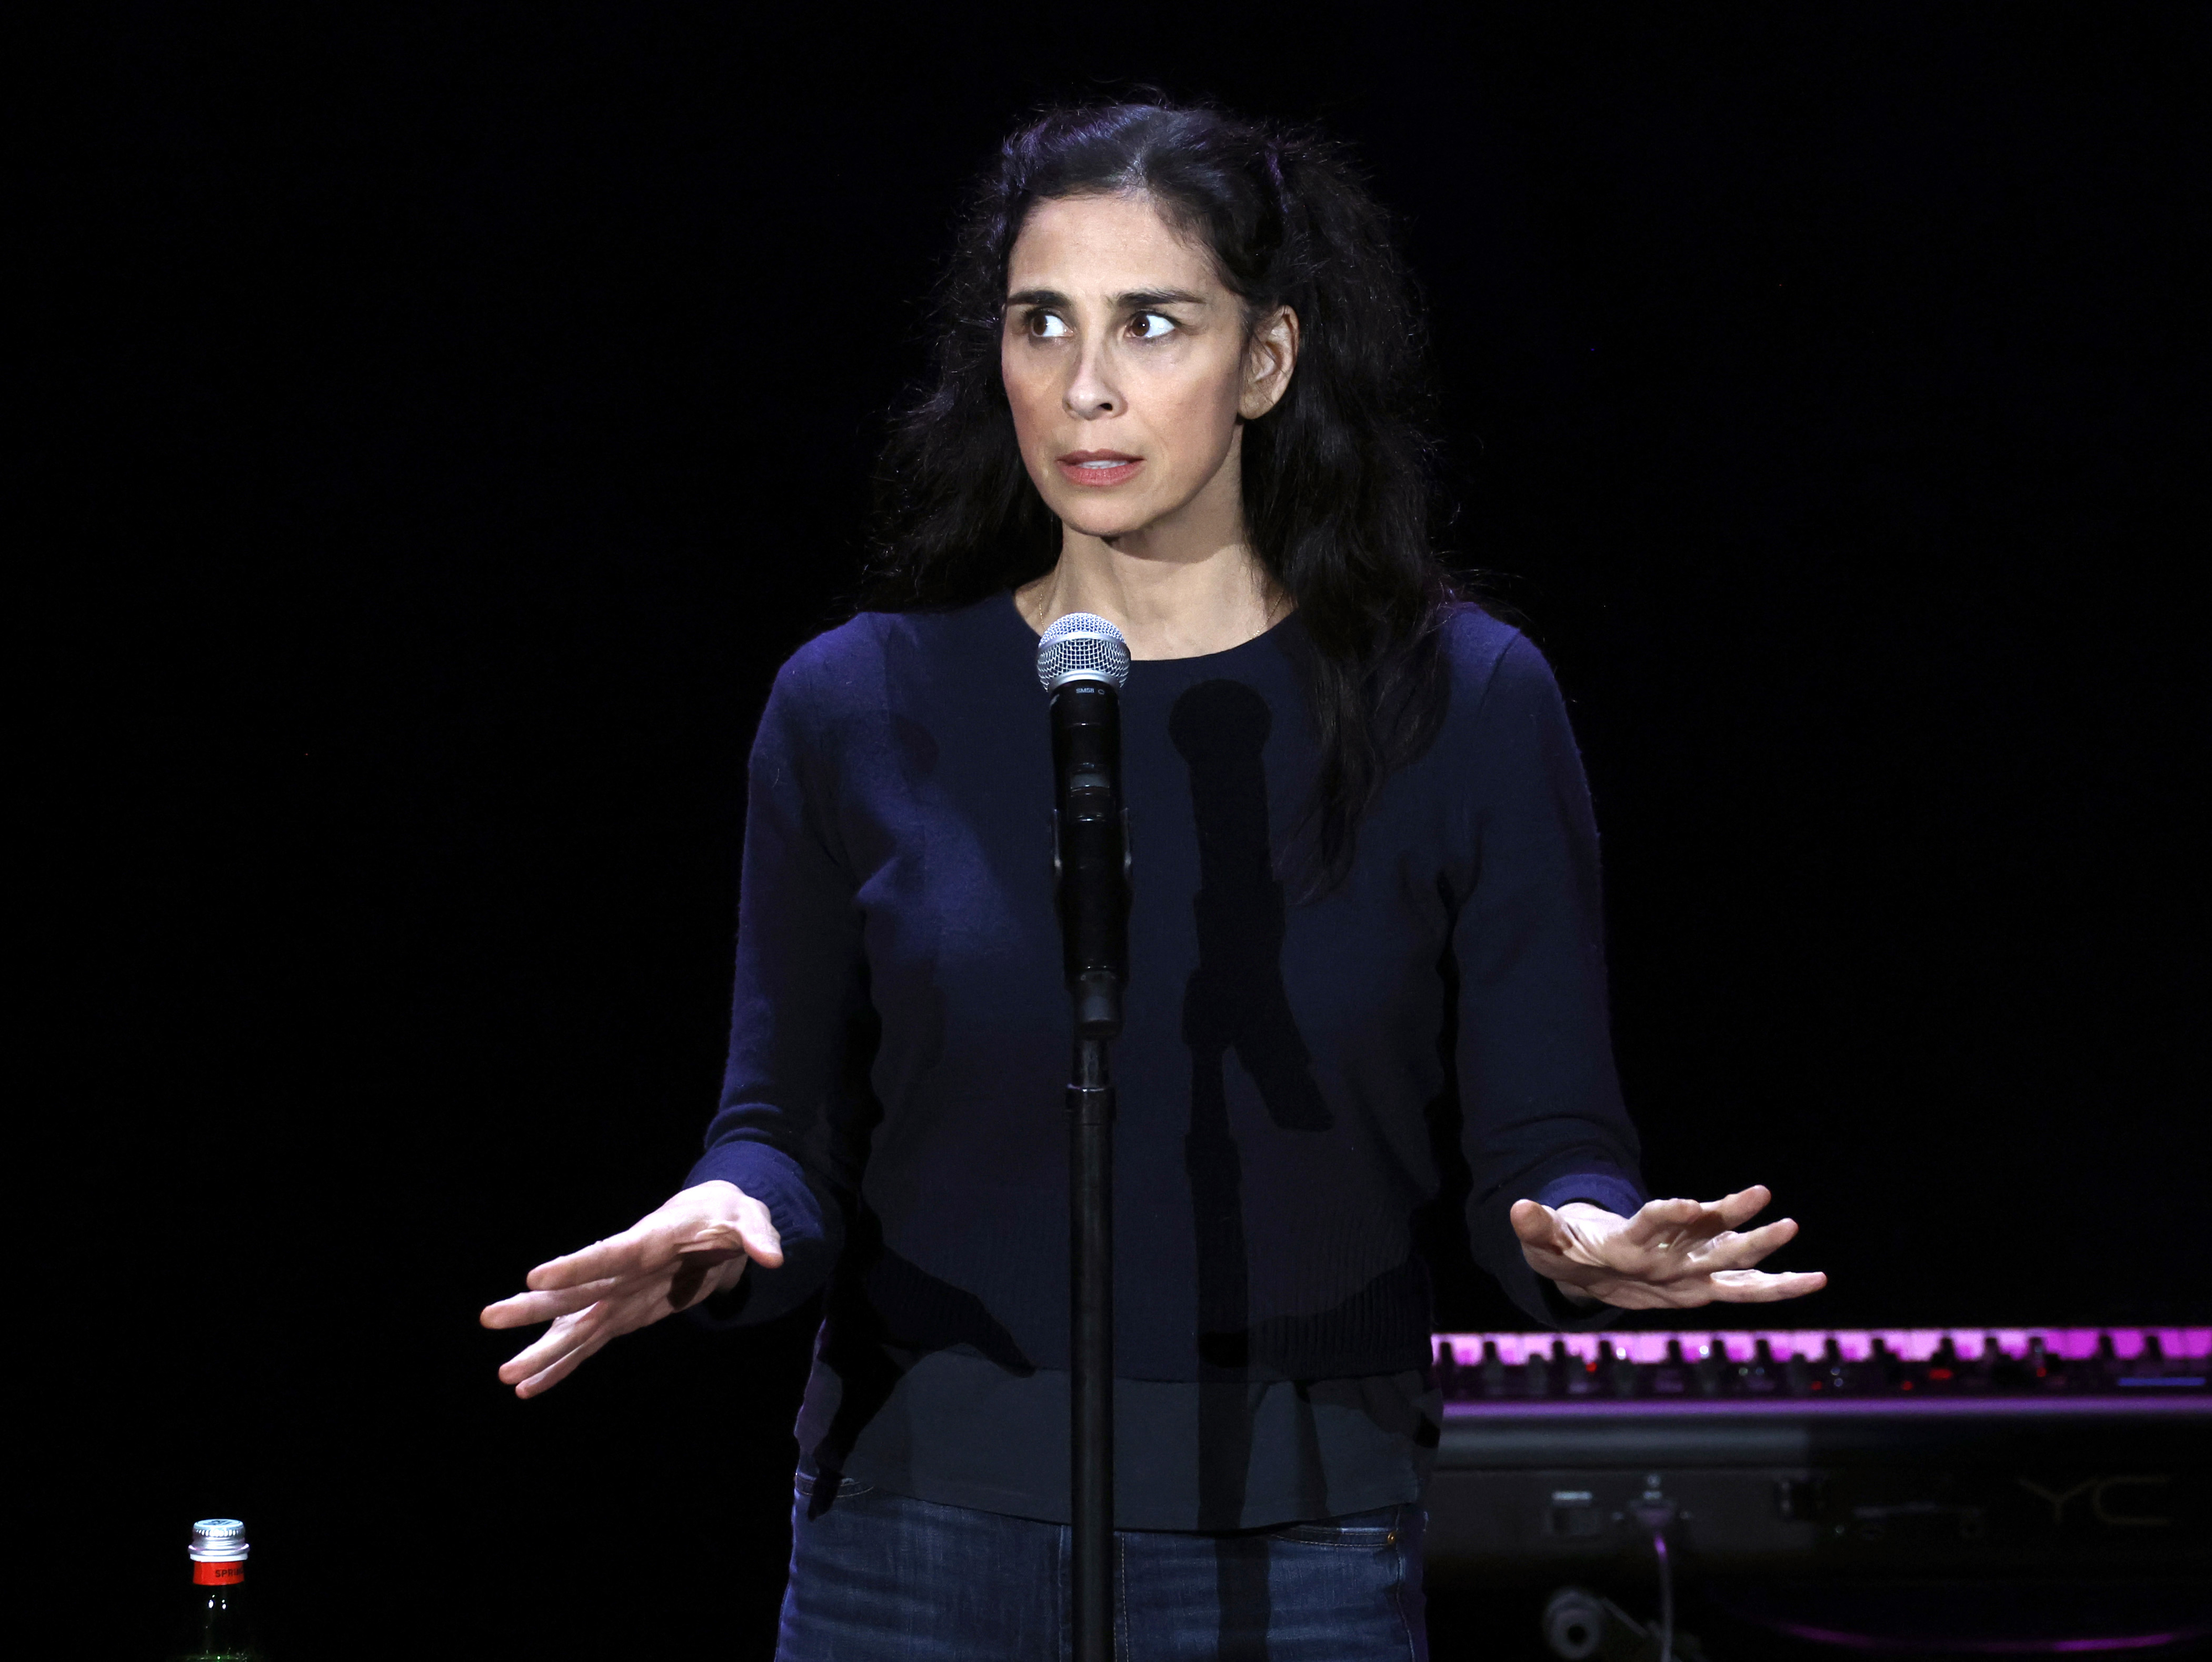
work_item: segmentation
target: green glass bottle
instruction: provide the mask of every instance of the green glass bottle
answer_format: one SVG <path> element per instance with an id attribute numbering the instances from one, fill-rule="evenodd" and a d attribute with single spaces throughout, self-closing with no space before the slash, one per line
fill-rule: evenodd
<path id="1" fill-rule="evenodd" d="M 190 1553 L 192 1567 L 192 1602 L 177 1662 L 259 1662 L 259 1653 L 252 1644 L 244 1578 L 248 1550 L 244 1525 L 234 1519 L 204 1519 L 192 1525 Z"/>

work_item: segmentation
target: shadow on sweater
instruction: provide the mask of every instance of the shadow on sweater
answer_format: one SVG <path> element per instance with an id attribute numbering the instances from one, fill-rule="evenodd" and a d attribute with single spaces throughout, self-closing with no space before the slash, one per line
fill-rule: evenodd
<path id="1" fill-rule="evenodd" d="M 1265 699 L 1241 682 L 1212 680 L 1184 692 L 1170 712 L 1170 737 L 1188 767 L 1200 859 L 1200 887 L 1192 901 L 1200 955 L 1185 989 L 1182 1028 L 1191 1055 L 1191 1120 L 1184 1149 L 1192 1195 L 1196 1253 L 1200 1405 L 1200 1515 L 1206 1519 L 1238 1519 L 1243 1513 L 1253 1439 L 1248 1399 L 1250 1357 L 1249 1263 L 1243 1209 L 1243 1164 L 1229 1116 L 1224 1064 L 1232 1051 L 1256 1087 L 1271 1119 L 1285 1131 L 1327 1131 L 1334 1120 L 1312 1076 L 1310 1052 L 1297 1027 L 1281 970 L 1286 900 L 1274 868 L 1264 751 L 1273 719 Z M 1266 1553 L 1224 1540 L 1217 1560 L 1221 1654 L 1243 1653 L 1267 1630 L 1271 1614 Z"/>

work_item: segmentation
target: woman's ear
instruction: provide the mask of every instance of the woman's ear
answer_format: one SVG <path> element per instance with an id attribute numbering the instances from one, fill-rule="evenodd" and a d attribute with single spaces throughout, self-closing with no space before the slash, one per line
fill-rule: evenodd
<path id="1" fill-rule="evenodd" d="M 1293 309 L 1283 306 L 1253 331 L 1246 350 L 1244 383 L 1239 398 L 1239 416 L 1246 422 L 1266 415 L 1282 397 L 1294 370 L 1299 342 L 1299 321 Z"/>

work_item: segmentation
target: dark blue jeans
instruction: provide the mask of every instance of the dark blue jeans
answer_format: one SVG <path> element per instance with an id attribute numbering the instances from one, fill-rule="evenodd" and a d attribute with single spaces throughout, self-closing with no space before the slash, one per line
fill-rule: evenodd
<path id="1" fill-rule="evenodd" d="M 781 1614 L 777 1662 L 1056 1662 L 1069 1655 L 1070 1531 L 1066 1526 L 915 1500 L 842 1480 L 836 1487 L 803 1473 L 799 1477 L 791 1575 Z M 1230 1534 L 1130 1531 L 1116 1533 L 1116 1655 L 1120 1662 L 1426 1662 L 1420 1563 L 1424 1513 L 1401 1506 L 1325 1521 Z"/>

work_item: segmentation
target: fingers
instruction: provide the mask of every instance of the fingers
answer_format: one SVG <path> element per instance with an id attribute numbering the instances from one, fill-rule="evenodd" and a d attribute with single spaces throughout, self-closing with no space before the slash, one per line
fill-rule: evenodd
<path id="1" fill-rule="evenodd" d="M 489 1305 L 480 1313 L 480 1325 L 492 1330 L 505 1330 L 552 1319 L 587 1307 L 623 1284 L 608 1279 L 547 1292 L 526 1292 Z"/>
<path id="2" fill-rule="evenodd" d="M 679 1258 L 694 1253 L 729 1256 L 740 1253 L 769 1268 L 783 1264 L 782 1243 L 764 1204 L 719 1180 L 687 1190 L 630 1228 L 582 1250 L 538 1265 L 525 1279 L 531 1291 L 554 1291 L 592 1283 L 659 1274 Z"/>
<path id="3" fill-rule="evenodd" d="M 592 1319 L 597 1313 L 597 1308 L 562 1318 L 527 1347 L 501 1366 L 497 1374 L 503 1384 L 519 1385 L 542 1373 L 558 1360 L 589 1343 L 598 1333 L 603 1323 Z"/>
<path id="4" fill-rule="evenodd" d="M 1763 1303 L 1799 1297 L 1822 1289 L 1827 1280 L 1822 1272 L 1796 1272 L 1776 1274 L 1753 1271 L 1728 1271 L 1670 1282 L 1595 1276 L 1581 1280 L 1583 1289 L 1609 1305 L 1626 1309 L 1692 1309 L 1718 1302 Z"/>
<path id="5" fill-rule="evenodd" d="M 785 1261 L 781 1240 L 766 1205 L 725 1180 L 713 1180 L 684 1191 L 625 1231 L 534 1268 L 526 1279 L 526 1291 L 486 1306 L 478 1315 L 483 1326 L 501 1331 L 550 1320 L 549 1331 L 499 1368 L 499 1377 L 526 1398 L 548 1390 L 615 1337 L 652 1323 L 734 1283 L 749 1261 L 775 1268 Z"/>
<path id="6" fill-rule="evenodd" d="M 1683 1240 L 1709 1238 L 1724 1230 L 1739 1228 L 1771 1204 L 1771 1193 L 1766 1187 L 1756 1185 L 1707 1204 L 1683 1198 L 1647 1201 L 1627 1226 L 1624 1238 L 1632 1245 L 1678 1244 Z"/>
<path id="7" fill-rule="evenodd" d="M 1771 1193 L 1763 1186 L 1753 1186 L 1707 1204 L 1681 1198 L 1649 1201 L 1625 1224 L 1591 1231 L 1577 1228 L 1571 1216 L 1553 1222 L 1556 1241 L 1545 1233 L 1546 1210 L 1530 1203 L 1527 1219 L 1516 1205 L 1513 1220 L 1532 1266 L 1563 1283 L 1571 1282 L 1607 1303 L 1625 1308 L 1691 1308 L 1715 1301 L 1765 1302 L 1799 1297 L 1824 1288 L 1827 1278 L 1820 1272 L 1767 1273 L 1753 1267 L 1798 1235 L 1799 1225 L 1786 1216 L 1755 1228 L 1740 1229 L 1771 1202 Z"/>
<path id="8" fill-rule="evenodd" d="M 656 1280 L 627 1283 L 582 1311 L 560 1317 L 538 1340 L 503 1364 L 497 1372 L 502 1382 L 529 1387 L 520 1393 L 528 1397 L 546 1389 L 614 1337 L 658 1320 L 670 1313 L 665 1281 Z M 573 1357 L 555 1373 L 556 1365 Z"/>
<path id="9" fill-rule="evenodd" d="M 605 1344 L 604 1338 L 586 1347 L 580 1347 L 568 1353 L 548 1368 L 516 1385 L 514 1390 L 517 1398 L 526 1400 L 545 1392 L 565 1378 Z"/>
<path id="10" fill-rule="evenodd" d="M 1688 1254 L 1688 1262 L 1700 1271 L 1708 1272 L 1748 1269 L 1796 1237 L 1799 1228 L 1794 1219 L 1785 1218 L 1747 1233 L 1725 1232 Z"/>
<path id="11" fill-rule="evenodd" d="M 600 1330 L 566 1350 L 543 1368 L 515 1383 L 515 1392 L 519 1398 L 527 1399 L 553 1387 L 617 1335 L 612 1331 Z M 501 1379 L 507 1378 L 507 1369 L 501 1368 Z"/>
<path id="12" fill-rule="evenodd" d="M 1651 1200 L 1640 1208 L 1622 1232 L 1623 1244 L 1640 1248 L 1674 1243 L 1698 1234 L 1700 1225 L 1709 1217 L 1709 1209 L 1698 1201 L 1684 1198 Z M 1708 1235 L 1724 1226 L 1716 1220 L 1703 1233 Z"/>
<path id="13" fill-rule="evenodd" d="M 1728 1271 L 1717 1273 L 1711 1277 L 1713 1301 L 1727 1302 L 1769 1302 L 1798 1297 L 1820 1290 L 1827 1283 L 1824 1272 L 1794 1272 L 1774 1274 L 1753 1271 Z"/>
<path id="14" fill-rule="evenodd" d="M 1753 1185 L 1711 1203 L 1711 1210 L 1720 1215 L 1728 1228 L 1735 1228 L 1747 1222 L 1771 1203 L 1771 1192 L 1764 1185 Z"/>
<path id="15" fill-rule="evenodd" d="M 624 1230 L 580 1251 L 544 1263 L 529 1271 L 525 1286 L 532 1291 L 551 1291 L 651 1273 L 674 1259 L 678 1243 L 665 1228 L 655 1227 L 658 1213 Z"/>

